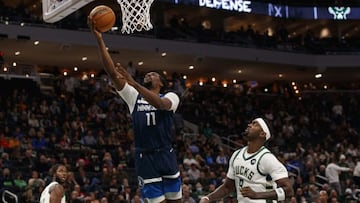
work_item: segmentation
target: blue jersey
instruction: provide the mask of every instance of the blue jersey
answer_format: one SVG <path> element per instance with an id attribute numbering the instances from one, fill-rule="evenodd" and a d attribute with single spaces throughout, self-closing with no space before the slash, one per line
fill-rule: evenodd
<path id="1" fill-rule="evenodd" d="M 178 107 L 179 101 L 178 96 L 174 93 L 168 93 L 164 95 L 159 95 L 162 97 L 166 97 L 172 102 L 172 106 L 170 110 L 159 110 L 150 104 L 139 94 L 137 90 L 130 85 L 126 84 L 122 90 L 118 92 L 120 96 L 124 99 L 128 106 L 132 117 L 133 125 L 135 136 L 135 148 L 140 149 L 148 150 L 171 147 L 172 142 L 173 122 L 174 113 Z"/>
<path id="2" fill-rule="evenodd" d="M 172 136 L 173 120 L 174 112 L 165 110 L 159 110 L 154 107 L 150 104 L 139 94 L 136 101 L 132 115 L 133 124 L 134 132 L 136 137 L 135 142 L 135 148 L 142 149 L 159 149 L 171 146 L 172 142 Z M 164 95 L 160 95 L 161 97 Z"/>

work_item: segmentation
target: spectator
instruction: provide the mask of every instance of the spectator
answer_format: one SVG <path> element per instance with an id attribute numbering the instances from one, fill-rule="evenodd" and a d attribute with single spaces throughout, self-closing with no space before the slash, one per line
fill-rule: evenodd
<path id="1" fill-rule="evenodd" d="M 196 164 L 194 163 L 193 162 L 187 172 L 187 174 L 191 182 L 194 183 L 197 181 L 200 176 L 200 170 L 198 169 Z"/>
<path id="2" fill-rule="evenodd" d="M 228 158 L 225 154 L 224 150 L 222 149 L 220 149 L 219 153 L 216 158 L 216 163 L 221 165 L 226 166 L 228 163 Z"/>
<path id="3" fill-rule="evenodd" d="M 191 195 L 191 190 L 189 186 L 184 184 L 182 187 L 183 196 L 181 202 L 184 203 L 196 203 L 196 202 L 192 196 Z"/>
<path id="4" fill-rule="evenodd" d="M 335 189 L 338 195 L 340 196 L 343 194 L 340 182 L 339 175 L 342 172 L 351 171 L 351 169 L 346 167 L 341 167 L 337 164 L 336 163 L 335 157 L 333 157 L 330 162 L 326 167 L 325 173 L 330 185 L 330 188 Z"/>

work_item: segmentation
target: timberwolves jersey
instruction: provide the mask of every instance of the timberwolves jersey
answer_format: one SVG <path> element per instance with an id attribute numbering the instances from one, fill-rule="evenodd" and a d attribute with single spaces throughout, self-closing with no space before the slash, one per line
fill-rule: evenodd
<path id="1" fill-rule="evenodd" d="M 40 198 L 40 203 L 49 203 L 50 201 L 50 189 L 54 186 L 60 183 L 57 182 L 55 181 L 53 182 L 52 182 L 48 185 L 46 187 L 42 192 Z M 65 196 L 63 196 L 61 200 L 61 203 L 66 203 Z"/>
<path id="2" fill-rule="evenodd" d="M 135 137 L 135 148 L 145 150 L 154 150 L 171 147 L 172 139 L 173 117 L 178 105 L 179 101 L 178 96 L 174 93 L 168 93 L 165 95 L 160 95 L 160 97 L 165 97 L 171 100 L 172 104 L 171 110 L 159 110 L 150 104 L 130 85 L 126 84 L 122 90 L 118 92 L 120 96 L 124 99 L 128 106 L 132 117 L 134 131 Z"/>
<path id="3" fill-rule="evenodd" d="M 154 107 L 148 103 L 145 99 L 138 95 L 132 114 L 133 126 L 135 135 L 138 139 L 135 139 L 135 147 L 137 148 L 153 150 L 154 149 L 160 149 L 166 147 L 171 147 L 172 141 L 173 114 L 174 115 L 173 111 L 159 110 Z"/>
<path id="4" fill-rule="evenodd" d="M 249 187 L 256 192 L 265 192 L 269 189 L 276 188 L 276 184 L 274 181 L 288 176 L 286 168 L 276 158 L 268 149 L 263 146 L 256 152 L 251 154 L 247 154 L 247 146 L 234 152 L 230 160 L 229 165 L 229 169 L 227 175 L 227 177 L 234 180 L 237 193 L 238 202 L 251 203 L 263 203 L 268 202 L 265 200 L 255 200 L 243 197 L 240 192 L 240 188 L 245 187 Z M 273 179 L 270 183 L 269 179 Z"/>

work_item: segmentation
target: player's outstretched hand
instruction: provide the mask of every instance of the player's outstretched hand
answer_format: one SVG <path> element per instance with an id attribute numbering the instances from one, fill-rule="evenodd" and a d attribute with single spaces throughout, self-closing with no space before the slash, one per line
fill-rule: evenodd
<path id="1" fill-rule="evenodd" d="M 258 194 L 249 187 L 244 187 L 240 189 L 240 191 L 242 195 L 242 196 L 247 197 L 251 199 L 256 199 L 257 195 Z"/>
<path id="2" fill-rule="evenodd" d="M 122 67 L 120 63 L 116 63 L 116 66 L 115 67 L 118 74 L 124 78 L 122 79 L 125 79 L 129 85 L 134 86 L 136 85 L 136 81 L 134 79 L 127 71 L 124 67 Z"/>
<path id="3" fill-rule="evenodd" d="M 100 38 L 102 37 L 102 34 L 98 31 L 95 29 L 94 22 L 92 19 L 92 18 L 89 14 L 88 18 L 87 23 L 91 31 L 95 36 L 95 37 L 99 39 Z"/>

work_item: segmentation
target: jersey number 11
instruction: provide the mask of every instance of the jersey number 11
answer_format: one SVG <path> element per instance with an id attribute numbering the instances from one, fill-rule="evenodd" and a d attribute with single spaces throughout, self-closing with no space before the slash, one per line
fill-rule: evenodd
<path id="1" fill-rule="evenodd" d="M 152 124 L 152 126 L 156 125 L 155 112 L 149 112 L 151 113 L 146 113 L 146 120 L 147 126 L 151 126 Z"/>

